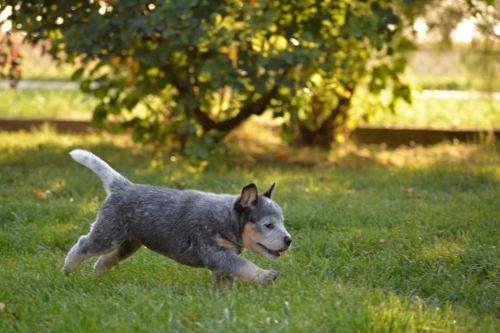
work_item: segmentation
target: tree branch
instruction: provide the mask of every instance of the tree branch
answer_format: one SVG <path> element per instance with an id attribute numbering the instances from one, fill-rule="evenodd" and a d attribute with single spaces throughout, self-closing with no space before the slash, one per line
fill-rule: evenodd
<path id="1" fill-rule="evenodd" d="M 261 115 L 265 111 L 271 100 L 271 99 L 275 97 L 278 91 L 278 86 L 276 85 L 257 101 L 253 102 L 249 101 L 240 111 L 237 115 L 233 117 L 220 122 L 216 122 L 210 118 L 208 114 L 204 112 L 198 107 L 192 112 L 198 122 L 206 132 L 213 129 L 226 132 L 231 130 L 238 126 L 252 115 Z"/>

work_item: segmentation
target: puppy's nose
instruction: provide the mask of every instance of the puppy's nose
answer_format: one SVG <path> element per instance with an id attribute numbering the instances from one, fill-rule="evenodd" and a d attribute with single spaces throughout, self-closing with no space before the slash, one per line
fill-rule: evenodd
<path id="1" fill-rule="evenodd" d="M 292 240 L 289 236 L 285 236 L 284 241 L 287 246 L 289 246 L 291 244 Z"/>

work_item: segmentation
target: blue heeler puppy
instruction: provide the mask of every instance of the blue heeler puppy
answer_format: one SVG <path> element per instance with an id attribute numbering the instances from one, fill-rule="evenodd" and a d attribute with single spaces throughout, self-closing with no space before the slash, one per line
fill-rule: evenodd
<path id="1" fill-rule="evenodd" d="M 70 153 L 72 158 L 92 170 L 102 179 L 107 196 L 88 235 L 82 236 L 69 252 L 64 263 L 64 271 L 73 271 L 83 260 L 93 257 L 100 256 L 95 265 L 97 275 L 110 269 L 129 257 L 143 246 L 183 264 L 195 267 L 206 267 L 211 271 L 216 285 L 221 286 L 235 277 L 248 281 L 263 283 L 278 278 L 278 271 L 266 270 L 239 256 L 244 248 L 272 259 L 280 258 L 290 246 L 292 240 L 283 223 L 283 215 L 280 208 L 271 198 L 275 188 L 275 182 L 264 194 L 258 194 L 257 186 L 252 183 L 243 188 L 240 195 L 215 194 L 192 190 L 183 191 L 153 186 L 134 184 L 118 173 L 102 160 L 90 152 L 78 148 Z"/>

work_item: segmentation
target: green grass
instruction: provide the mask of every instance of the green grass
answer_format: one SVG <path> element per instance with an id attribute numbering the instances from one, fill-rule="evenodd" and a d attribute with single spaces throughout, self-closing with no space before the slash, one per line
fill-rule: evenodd
<path id="1" fill-rule="evenodd" d="M 389 151 L 371 147 L 341 147 L 329 153 L 285 149 L 276 154 L 272 151 L 253 156 L 233 154 L 211 163 L 203 173 L 197 172 L 192 162 L 164 151 L 137 146 L 123 136 L 95 135 L 78 136 L 60 135 L 45 130 L 39 133 L 0 133 L 0 304 L 0 332 L 7 332 L 411 332 L 496 332 L 500 326 L 500 265 L 499 254 L 500 146 L 443 145 L 431 148 L 412 148 Z M 273 261 L 248 253 L 243 254 L 263 268 L 280 270 L 281 276 L 273 283 L 263 287 L 238 280 L 233 289 L 219 292 L 212 289 L 208 270 L 185 267 L 145 249 L 101 278 L 94 277 L 91 260 L 85 261 L 74 275 L 66 276 L 60 271 L 66 252 L 89 227 L 105 195 L 99 178 L 67 156 L 74 147 L 88 148 L 99 155 L 134 182 L 219 192 L 238 193 L 243 185 L 254 180 L 262 190 L 277 180 L 276 200 L 283 208 L 287 226 L 294 239 L 293 247 L 283 258 Z"/>
<path id="2" fill-rule="evenodd" d="M 500 85 L 498 61 L 499 44 L 488 40 L 486 44 L 479 42 L 468 44 L 457 43 L 450 48 L 443 48 L 442 45 L 429 43 L 420 44 L 418 51 L 407 53 L 409 65 L 405 74 L 405 81 L 424 89 L 453 90 L 494 92 L 500 90 Z"/>
<path id="3" fill-rule="evenodd" d="M 97 104 L 97 100 L 93 97 L 76 90 L 54 89 L 55 90 L 37 89 L 15 90 L 0 90 L 0 99 L 3 101 L 0 104 L 0 117 L 39 118 L 60 118 L 83 119 L 91 119 L 92 113 L 94 108 Z"/>
<path id="4" fill-rule="evenodd" d="M 444 129 L 455 128 L 459 129 L 468 128 L 488 129 L 500 127 L 500 100 L 495 100 L 487 97 L 470 99 L 457 99 L 432 97 L 424 98 L 416 95 L 412 105 L 404 103 L 399 103 L 395 113 L 380 110 L 375 112 L 365 121 L 361 121 L 360 125 L 393 126 L 401 126 Z M 60 89 L 54 90 L 29 89 L 25 90 L 0 90 L 0 117 L 41 118 L 56 118 L 91 119 L 93 110 L 98 102 L 93 96 L 77 91 Z M 350 113 L 356 118 L 369 110 L 365 110 L 367 104 L 363 98 L 357 98 Z"/>
<path id="5" fill-rule="evenodd" d="M 364 125 L 391 126 L 401 126 L 422 128 L 445 129 L 491 129 L 500 127 L 500 100 L 496 100 L 488 97 L 461 99 L 430 97 L 424 98 L 415 94 L 412 105 L 402 102 L 398 103 L 394 113 L 387 111 L 379 111 L 375 112 L 367 120 L 361 123 Z M 357 109 L 352 110 L 353 114 L 363 110 L 363 104 L 360 104 Z"/>
<path id="6" fill-rule="evenodd" d="M 433 65 L 434 72 L 428 73 L 413 73 L 406 76 L 405 81 L 423 89 L 434 90 L 448 90 L 469 91 L 492 92 L 498 92 L 500 89 L 500 81 L 496 73 L 489 75 L 461 71 L 448 73 L 442 73 L 439 66 L 435 64 Z M 496 65 L 491 61 L 488 68 L 493 71 Z M 480 64 L 476 66 L 482 66 Z"/>

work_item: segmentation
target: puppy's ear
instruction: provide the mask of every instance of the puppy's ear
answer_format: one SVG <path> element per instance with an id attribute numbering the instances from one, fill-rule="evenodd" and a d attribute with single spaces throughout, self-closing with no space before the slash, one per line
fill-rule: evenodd
<path id="1" fill-rule="evenodd" d="M 273 183 L 268 190 L 264 193 L 263 192 L 263 196 L 268 197 L 266 198 L 271 198 L 274 192 L 276 184 L 276 182 L 273 182 Z"/>
<path id="2" fill-rule="evenodd" d="M 251 183 L 243 187 L 241 194 L 240 203 L 241 206 L 246 207 L 250 206 L 256 203 L 257 203 L 258 195 L 258 191 L 256 185 L 253 183 Z"/>

